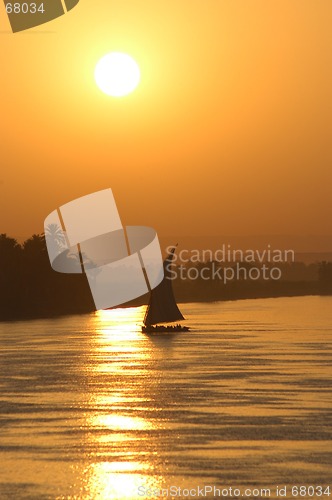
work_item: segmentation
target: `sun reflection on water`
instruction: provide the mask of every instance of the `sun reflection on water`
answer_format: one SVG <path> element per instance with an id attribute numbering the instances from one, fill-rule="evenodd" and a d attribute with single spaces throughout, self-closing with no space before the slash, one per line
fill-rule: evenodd
<path id="1" fill-rule="evenodd" d="M 156 489 L 164 481 L 160 474 L 154 475 L 155 460 L 158 456 L 158 446 L 155 442 L 155 433 L 162 425 L 148 405 L 159 381 L 155 378 L 150 380 L 148 367 L 154 362 L 150 340 L 140 331 L 146 307 L 111 309 L 96 312 L 93 318 L 93 332 L 91 340 L 89 383 L 91 390 L 83 428 L 87 431 L 85 446 L 91 463 L 84 470 L 82 479 L 85 498 L 102 499 L 138 498 L 138 488 L 143 485 Z"/>
<path id="2" fill-rule="evenodd" d="M 94 318 L 94 348 L 96 355 L 99 355 L 98 363 L 94 366 L 96 371 L 115 373 L 116 369 L 126 369 L 131 365 L 130 361 L 137 363 L 138 360 L 146 360 L 149 354 L 146 345 L 147 341 L 146 337 L 141 331 L 141 326 L 145 311 L 145 306 L 132 308 L 123 308 L 111 310 L 101 310 L 96 312 Z"/>
<path id="3" fill-rule="evenodd" d="M 111 430 L 142 430 L 149 429 L 153 428 L 153 425 L 145 419 L 137 417 L 131 417 L 123 415 L 118 414 L 116 415 L 100 415 L 94 419 L 94 425 L 105 427 Z"/>
<path id="4" fill-rule="evenodd" d="M 134 499 L 139 498 L 138 494 L 140 485 L 155 491 L 160 486 L 159 477 L 146 476 L 137 472 L 145 469 L 148 474 L 150 468 L 147 464 L 143 467 L 141 463 L 133 462 L 102 462 L 90 465 L 85 471 L 87 478 L 86 488 L 89 493 L 89 498 L 101 500 L 112 499 L 123 499 L 121 498 Z"/>
<path id="5" fill-rule="evenodd" d="M 144 317 L 146 306 L 142 306 L 140 307 L 122 308 L 96 311 L 95 315 L 96 323 L 96 329 L 101 331 L 104 333 L 119 332 L 117 333 L 126 332 L 140 332 L 140 326 L 142 323 Z"/>

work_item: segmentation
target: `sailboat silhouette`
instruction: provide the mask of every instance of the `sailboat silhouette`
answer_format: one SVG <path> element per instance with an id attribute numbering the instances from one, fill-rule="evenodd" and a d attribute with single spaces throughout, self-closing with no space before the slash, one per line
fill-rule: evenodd
<path id="1" fill-rule="evenodd" d="M 79 2 L 79 0 L 37 0 L 32 3 L 25 0 L 14 0 L 11 2 L 7 0 L 4 0 L 6 10 L 12 30 L 14 33 L 35 27 L 56 19 L 75 7 Z"/>
<path id="2" fill-rule="evenodd" d="M 150 300 L 145 315 L 142 328 L 142 332 L 146 333 L 165 332 L 171 332 L 188 331 L 189 327 L 178 324 L 174 325 L 160 325 L 160 323 L 169 323 L 183 320 L 185 319 L 178 307 L 175 299 L 172 286 L 170 265 L 171 266 L 176 247 L 173 247 L 169 255 L 164 261 L 164 277 L 160 284 L 151 291 Z"/>

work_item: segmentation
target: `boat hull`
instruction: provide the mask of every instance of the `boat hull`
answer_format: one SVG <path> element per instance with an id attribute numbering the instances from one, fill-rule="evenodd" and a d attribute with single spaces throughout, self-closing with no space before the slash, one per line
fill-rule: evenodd
<path id="1" fill-rule="evenodd" d="M 180 325 L 166 325 L 168 326 L 160 325 L 151 325 L 149 326 L 142 326 L 142 332 L 145 333 L 168 333 L 183 332 L 188 331 L 191 329 L 189 327 Z"/>

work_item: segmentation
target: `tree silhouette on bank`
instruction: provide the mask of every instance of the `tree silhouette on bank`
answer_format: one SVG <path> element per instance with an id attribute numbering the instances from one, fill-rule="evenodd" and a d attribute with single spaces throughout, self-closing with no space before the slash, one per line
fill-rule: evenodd
<path id="1" fill-rule="evenodd" d="M 44 235 L 34 235 L 21 245 L 14 239 L 9 237 L 5 234 L 0 234 L 0 320 L 25 318 L 46 317 L 64 314 L 84 313 L 94 310 L 94 304 L 85 274 L 64 274 L 55 272 L 50 264 Z"/>
<path id="2" fill-rule="evenodd" d="M 328 294 L 328 295 L 332 294 L 332 262 L 328 262 L 324 261 L 319 264 L 319 278 L 321 293 L 324 294 Z"/>

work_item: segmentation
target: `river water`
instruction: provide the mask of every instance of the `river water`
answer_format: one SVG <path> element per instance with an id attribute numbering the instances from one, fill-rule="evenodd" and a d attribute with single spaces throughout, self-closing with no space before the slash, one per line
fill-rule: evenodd
<path id="1" fill-rule="evenodd" d="M 187 333 L 147 336 L 141 333 L 138 325 L 142 320 L 144 308 L 121 309 L 53 319 L 0 324 L 0 500 L 182 498 L 328 498 L 328 484 L 332 495 L 332 297 L 300 297 L 182 305 L 182 310 L 192 331 Z M 297 495 L 297 486 L 306 487 Z"/>

